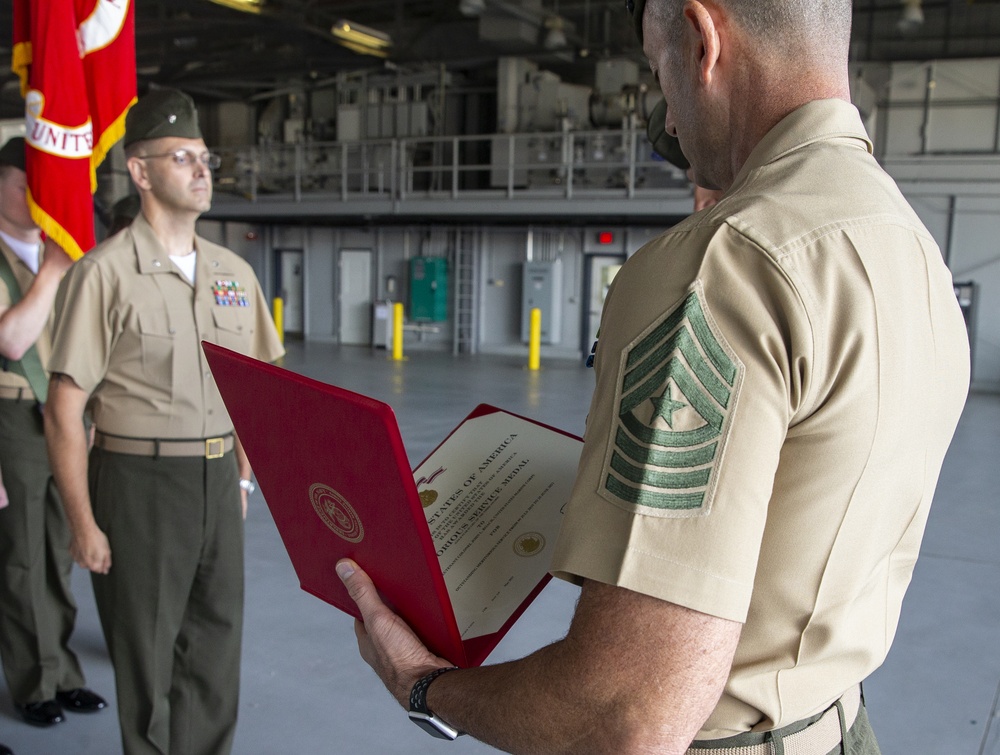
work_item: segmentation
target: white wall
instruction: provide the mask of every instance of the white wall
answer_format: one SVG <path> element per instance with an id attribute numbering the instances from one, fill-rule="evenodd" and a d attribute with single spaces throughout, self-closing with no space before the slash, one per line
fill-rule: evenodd
<path id="1" fill-rule="evenodd" d="M 901 186 L 916 211 L 942 248 L 956 282 L 974 281 L 978 285 L 975 336 L 972 341 L 973 361 L 973 388 L 979 390 L 1000 391 L 1000 191 L 994 195 L 980 196 L 961 193 L 961 185 L 932 182 L 918 186 L 908 181 L 902 181 Z M 932 194 L 939 186 L 942 193 Z M 996 163 L 1000 174 L 1000 162 Z"/>
<path id="2" fill-rule="evenodd" d="M 977 317 L 973 347 L 973 388 L 1000 392 L 1000 151 L 1000 59 L 960 60 L 892 63 L 887 80 L 880 71 L 870 78 L 879 96 L 877 155 L 937 240 L 957 282 L 971 280 L 978 284 Z"/>

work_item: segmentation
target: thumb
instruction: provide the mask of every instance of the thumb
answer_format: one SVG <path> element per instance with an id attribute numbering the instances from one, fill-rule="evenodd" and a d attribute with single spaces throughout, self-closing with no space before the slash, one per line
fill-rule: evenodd
<path id="1" fill-rule="evenodd" d="M 381 605 L 381 601 L 377 594 L 374 584 L 368 575 L 351 559 L 342 559 L 336 563 L 336 570 L 352 599 L 357 605 L 363 616 L 366 616 Z"/>

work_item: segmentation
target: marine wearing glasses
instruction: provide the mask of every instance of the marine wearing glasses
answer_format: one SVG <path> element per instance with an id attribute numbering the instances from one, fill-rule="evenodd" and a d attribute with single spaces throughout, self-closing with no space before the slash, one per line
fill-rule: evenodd
<path id="1" fill-rule="evenodd" d="M 75 533 L 81 564 L 92 571 L 94 593 L 115 673 L 123 753 L 228 753 L 232 747 L 238 711 L 244 583 L 242 517 L 252 475 L 199 345 L 203 339 L 270 362 L 284 353 L 253 268 L 233 252 L 196 235 L 195 222 L 211 205 L 212 171 L 220 159 L 206 149 L 192 98 L 174 89 L 156 89 L 139 99 L 126 116 L 124 143 L 127 166 L 142 208 L 131 224 L 87 254 L 67 277 L 57 311 L 52 369 L 58 373 L 45 412 L 66 431 L 52 430 L 59 457 L 93 473 L 56 479 L 66 492 L 62 500 L 80 513 Z M 78 429 L 84 408 L 91 406 L 96 439 L 91 453 Z"/>
<path id="2" fill-rule="evenodd" d="M 139 159 L 172 158 L 175 164 L 181 167 L 193 166 L 196 162 L 211 170 L 216 170 L 221 166 L 222 158 L 218 155 L 207 151 L 200 154 L 196 154 L 192 151 L 183 149 L 172 152 L 158 154 L 137 156 Z"/>

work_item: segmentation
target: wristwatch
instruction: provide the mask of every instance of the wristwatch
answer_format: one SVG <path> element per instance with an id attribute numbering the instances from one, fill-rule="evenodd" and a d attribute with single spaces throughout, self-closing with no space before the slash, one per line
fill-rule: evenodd
<path id="1" fill-rule="evenodd" d="M 439 676 L 447 672 L 458 669 L 455 666 L 440 668 L 428 674 L 417 681 L 412 689 L 410 696 L 409 719 L 433 737 L 454 741 L 462 733 L 439 718 L 427 708 L 426 701 L 427 690 L 432 682 Z"/>
<path id="2" fill-rule="evenodd" d="M 251 479 L 241 478 L 239 484 L 240 489 L 246 491 L 248 495 L 252 494 L 256 490 L 256 486 Z"/>

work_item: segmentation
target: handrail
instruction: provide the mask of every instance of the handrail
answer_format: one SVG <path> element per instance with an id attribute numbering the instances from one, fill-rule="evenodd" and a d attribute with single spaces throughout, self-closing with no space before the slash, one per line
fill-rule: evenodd
<path id="1" fill-rule="evenodd" d="M 542 194 L 565 199 L 597 192 L 604 196 L 632 198 L 644 193 L 685 187 L 688 181 L 681 171 L 655 155 L 644 135 L 636 129 L 619 130 L 378 139 L 344 142 L 305 142 L 215 149 L 224 159 L 216 175 L 217 191 L 237 193 L 255 203 L 269 195 L 289 196 L 296 202 L 317 195 L 340 202 L 379 197 L 398 204 L 414 198 L 433 197 L 458 201 L 491 197 L 511 199 Z"/>

